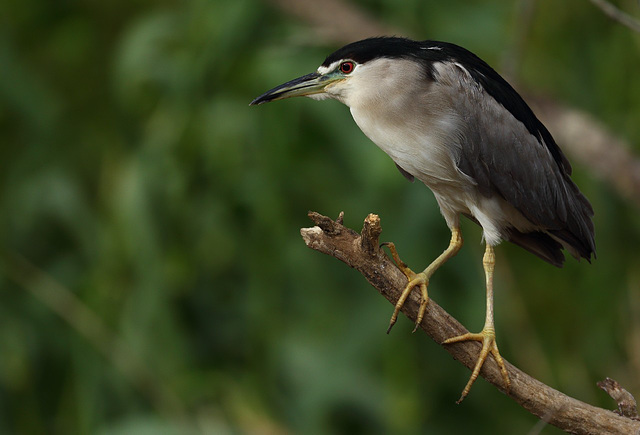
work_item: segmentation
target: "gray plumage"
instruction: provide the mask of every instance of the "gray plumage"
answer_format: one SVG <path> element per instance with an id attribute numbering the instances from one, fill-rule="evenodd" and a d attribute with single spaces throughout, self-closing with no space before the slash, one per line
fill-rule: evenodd
<path id="1" fill-rule="evenodd" d="M 589 259 L 595 250 L 592 221 L 593 209 L 587 200 L 570 178 L 571 169 L 563 154 L 559 161 L 554 158 L 543 140 L 531 135 L 522 123 L 515 121 L 512 113 L 487 94 L 486 90 L 476 82 L 474 87 L 470 77 L 460 70 L 455 81 L 446 84 L 457 97 L 453 98 L 455 108 L 460 118 L 466 120 L 461 131 L 463 144 L 457 157 L 457 168 L 475 182 L 475 187 L 483 197 L 503 199 L 532 224 L 532 228 L 520 226 L 514 221 L 503 223 L 501 238 L 508 240 L 528 250 L 554 265 L 561 266 L 564 260 L 561 250 L 562 246 L 566 247 L 572 255 Z M 461 68 L 451 63 L 445 63 L 443 68 Z"/>
<path id="2" fill-rule="evenodd" d="M 506 239 L 526 249 L 555 266 L 563 266 L 563 247 L 574 256 L 590 259 L 595 250 L 592 207 L 570 178 L 571 166 L 551 135 L 513 88 L 482 60 L 468 51 L 455 45 L 436 41 L 413 41 L 402 38 L 374 38 L 347 45 L 329 56 L 317 72 L 283 85 L 254 100 L 256 104 L 288 96 L 287 92 L 302 81 L 327 81 L 321 92 L 297 93 L 319 99 L 334 98 L 349 106 L 354 119 L 363 132 L 391 157 L 406 178 L 420 180 L 432 190 L 449 227 L 458 227 L 461 214 L 482 226 L 486 242 L 493 246 Z M 339 71 L 345 63 L 352 63 L 353 69 L 346 73 Z"/>

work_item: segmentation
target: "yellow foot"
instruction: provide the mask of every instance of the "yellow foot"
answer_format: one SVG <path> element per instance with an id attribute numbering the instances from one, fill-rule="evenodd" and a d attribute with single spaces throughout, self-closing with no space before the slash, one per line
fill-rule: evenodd
<path id="1" fill-rule="evenodd" d="M 429 280 L 427 276 L 424 272 L 418 273 L 414 272 L 400 259 L 394 244 L 391 242 L 387 242 L 380 245 L 388 247 L 397 266 L 403 272 L 407 278 L 408 282 L 396 304 L 387 331 L 388 334 L 397 320 L 398 314 L 414 287 L 419 287 L 421 294 L 421 300 L 417 318 L 413 332 L 415 332 L 423 319 L 428 301 L 428 295 L 427 288 Z"/>
<path id="2" fill-rule="evenodd" d="M 484 363 L 490 353 L 492 354 L 501 371 L 507 392 L 510 388 L 510 381 L 505 364 L 499 352 L 496 342 L 494 329 L 485 327 L 480 333 L 469 333 L 444 340 L 443 344 L 448 344 L 472 340 L 478 341 L 482 342 L 482 348 L 471 376 L 462 393 L 460 399 L 456 402 L 460 404 L 468 394 L 473 384 L 477 378 Z"/>

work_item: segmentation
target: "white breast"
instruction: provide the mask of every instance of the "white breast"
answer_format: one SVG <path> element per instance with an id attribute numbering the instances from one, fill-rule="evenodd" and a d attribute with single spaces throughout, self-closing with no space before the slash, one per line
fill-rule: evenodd
<path id="1" fill-rule="evenodd" d="M 444 117 L 436 120 L 429 120 L 429 126 L 425 129 L 426 120 L 419 125 L 412 125 L 416 119 L 412 116 L 402 116 L 400 111 L 387 113 L 388 108 L 369 108 L 350 108 L 353 118 L 364 134 L 393 159 L 395 163 L 430 187 L 435 188 L 440 184 L 459 184 L 464 181 L 464 177 L 456 168 L 455 162 L 457 149 L 455 141 L 456 119 Z"/>
<path id="2" fill-rule="evenodd" d="M 439 83 L 426 80 L 424 70 L 420 64 L 409 60 L 395 59 L 391 60 L 382 58 L 358 66 L 354 75 L 328 92 L 348 106 L 357 125 L 373 142 L 390 156 L 398 165 L 434 190 L 441 184 L 467 184 L 471 181 L 456 169 L 461 149 L 461 130 L 463 123 L 447 94 L 438 89 Z"/>
<path id="3" fill-rule="evenodd" d="M 392 158 L 394 162 L 431 189 L 449 226 L 457 226 L 460 213 L 474 216 L 483 228 L 486 241 L 493 245 L 499 243 L 503 229 L 510 221 L 518 228 L 527 226 L 528 222 L 511 206 L 498 196 L 487 198 L 482 196 L 477 189 L 475 181 L 460 171 L 456 165 L 460 160 L 466 121 L 458 108 L 461 97 L 454 82 L 460 76 L 448 77 L 449 71 L 442 69 L 439 82 L 427 80 L 420 64 L 412 61 L 378 59 L 358 67 L 357 74 L 327 90 L 335 98 L 349 106 L 354 120 L 367 137 Z"/>

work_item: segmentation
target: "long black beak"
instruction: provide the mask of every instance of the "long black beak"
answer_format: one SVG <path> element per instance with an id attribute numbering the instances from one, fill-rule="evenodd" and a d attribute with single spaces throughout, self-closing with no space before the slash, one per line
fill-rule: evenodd
<path id="1" fill-rule="evenodd" d="M 277 100 L 298 96 L 302 96 L 323 93 L 325 88 L 332 80 L 330 76 L 324 76 L 316 72 L 314 72 L 287 82 L 270 90 L 253 100 L 249 105 L 257 105 Z"/>

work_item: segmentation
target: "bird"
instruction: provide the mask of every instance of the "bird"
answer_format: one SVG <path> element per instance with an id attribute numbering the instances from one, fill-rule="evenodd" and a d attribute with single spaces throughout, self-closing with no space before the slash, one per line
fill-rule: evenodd
<path id="1" fill-rule="evenodd" d="M 459 252 L 463 244 L 459 221 L 463 215 L 480 226 L 485 247 L 483 258 L 486 294 L 485 323 L 480 333 L 469 333 L 445 339 L 445 345 L 466 341 L 480 341 L 482 346 L 470 378 L 462 392 L 458 404 L 467 396 L 489 354 L 493 356 L 501 372 L 506 392 L 510 390 L 511 381 L 496 342 L 493 300 L 494 248 L 503 241 L 514 243 L 554 266 L 563 267 L 565 250 L 578 260 L 584 257 L 589 263 L 596 257 L 592 206 L 571 178 L 572 166 L 550 133 L 515 89 L 488 64 L 470 51 L 456 44 L 431 40 L 417 41 L 401 37 L 381 36 L 350 43 L 329 55 L 316 71 L 279 85 L 254 99 L 249 105 L 257 105 L 291 97 L 306 96 L 316 100 L 334 99 L 348 106 L 355 122 L 365 135 L 391 158 L 402 175 L 411 181 L 419 180 L 431 190 L 452 236 L 448 247 L 421 272 L 416 273 L 402 261 L 394 244 L 386 244 L 396 264 L 407 278 L 408 282 L 394 308 L 388 332 L 396 321 L 399 311 L 414 288 L 420 291 L 420 306 L 415 328 L 422 322 L 429 298 L 427 288 L 434 272 Z"/>

